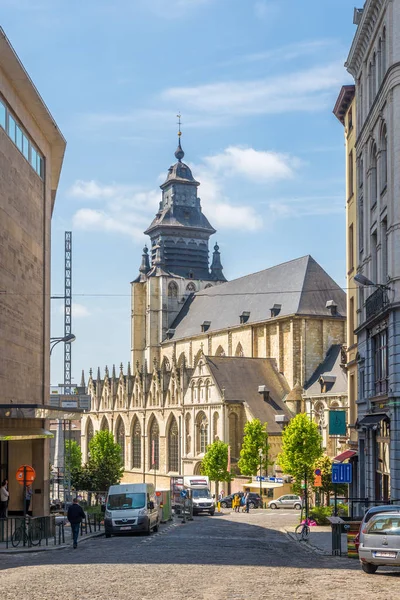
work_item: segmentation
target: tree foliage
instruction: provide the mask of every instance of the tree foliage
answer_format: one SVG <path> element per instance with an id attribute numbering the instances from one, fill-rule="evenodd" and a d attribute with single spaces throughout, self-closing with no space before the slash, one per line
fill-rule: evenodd
<path id="1" fill-rule="evenodd" d="M 70 474 L 72 487 L 76 488 L 76 484 L 79 482 L 82 470 L 82 452 L 80 447 L 78 443 L 74 440 L 65 440 L 65 466 L 66 472 Z"/>
<path id="2" fill-rule="evenodd" d="M 335 485 L 337 486 L 336 489 L 338 496 L 347 494 L 347 484 L 332 484 L 332 460 L 327 456 L 322 456 L 316 460 L 314 464 L 314 470 L 318 468 L 321 470 L 321 478 L 322 486 L 318 487 L 313 487 L 313 489 L 316 493 L 318 491 L 325 496 L 326 504 L 329 505 L 329 498 L 331 494 L 335 491 Z"/>
<path id="3" fill-rule="evenodd" d="M 99 431 L 94 435 L 89 444 L 89 460 L 82 473 L 84 479 L 91 484 L 91 490 L 107 491 L 109 486 L 114 485 L 119 483 L 123 474 L 123 461 L 121 455 L 121 447 L 114 440 L 113 434 L 107 430 Z"/>
<path id="4" fill-rule="evenodd" d="M 322 439 L 316 424 L 310 420 L 306 414 L 300 413 L 293 418 L 284 430 L 282 434 L 282 450 L 278 457 L 278 461 L 283 472 L 294 477 L 296 481 L 294 488 L 297 492 L 300 488 L 301 480 L 305 478 L 310 482 L 314 475 L 314 467 L 316 460 L 322 456 Z"/>
<path id="5" fill-rule="evenodd" d="M 218 495 L 218 486 L 219 482 L 228 482 L 232 479 L 228 469 L 228 444 L 223 442 L 220 440 L 216 440 L 210 445 L 208 445 L 206 453 L 202 461 L 201 468 L 201 473 L 209 477 L 210 480 L 216 482 L 216 492 Z"/>
<path id="6" fill-rule="evenodd" d="M 262 452 L 262 470 L 266 472 L 270 463 L 268 456 L 270 447 L 268 443 L 267 424 L 262 424 L 259 419 L 254 419 L 245 423 L 244 432 L 244 436 L 238 466 L 242 474 L 250 476 L 257 475 L 260 469 L 260 449 Z"/>

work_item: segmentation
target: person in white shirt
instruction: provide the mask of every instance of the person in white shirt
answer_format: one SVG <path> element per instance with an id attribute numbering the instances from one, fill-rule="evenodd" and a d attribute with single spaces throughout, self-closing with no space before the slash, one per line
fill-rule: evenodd
<path id="1" fill-rule="evenodd" d="M 7 480 L 3 480 L 3 481 L 0 488 L 0 519 L 2 518 L 6 518 L 7 516 L 7 508 L 9 497 L 8 486 L 8 482 Z"/>

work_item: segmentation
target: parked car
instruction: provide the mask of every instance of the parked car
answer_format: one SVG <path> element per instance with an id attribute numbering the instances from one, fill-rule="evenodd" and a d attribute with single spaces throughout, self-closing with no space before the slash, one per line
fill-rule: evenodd
<path id="1" fill-rule="evenodd" d="M 374 506 L 367 510 L 360 525 L 359 531 L 355 537 L 354 542 L 356 550 L 358 553 L 359 546 L 362 540 L 362 532 L 365 528 L 365 527 L 368 522 L 372 517 L 377 515 L 380 513 L 396 512 L 400 512 L 400 505 L 382 505 L 380 506 Z"/>
<path id="2" fill-rule="evenodd" d="M 390 512 L 383 512 L 376 514 L 370 518 L 361 531 L 362 537 L 359 547 L 359 555 L 361 566 L 364 572 L 368 574 L 374 574 L 379 566 L 393 566 L 400 567 L 400 511 L 395 512 L 391 510 Z"/>
<path id="3" fill-rule="evenodd" d="M 280 497 L 276 499 L 272 500 L 268 503 L 268 507 L 272 509 L 287 508 L 293 508 L 299 510 L 302 508 L 302 498 L 299 496 L 291 494 L 287 494 Z"/>
<path id="4" fill-rule="evenodd" d="M 249 494 L 250 498 L 250 508 L 262 508 L 263 504 L 262 499 L 259 494 L 250 492 Z M 230 494 L 220 500 L 220 504 L 221 508 L 232 508 L 232 502 L 234 494 Z M 238 496 L 243 497 L 244 493 L 240 491 Z"/>

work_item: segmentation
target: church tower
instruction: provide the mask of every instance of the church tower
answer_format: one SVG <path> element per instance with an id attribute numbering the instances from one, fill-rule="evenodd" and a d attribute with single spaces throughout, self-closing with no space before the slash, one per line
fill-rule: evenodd
<path id="1" fill-rule="evenodd" d="M 159 360 L 160 350 L 160 343 L 168 337 L 168 330 L 186 301 L 189 295 L 208 287 L 226 281 L 223 273 L 218 244 L 215 245 L 211 269 L 209 265 L 209 237 L 216 232 L 202 212 L 200 200 L 197 193 L 200 183 L 195 180 L 189 167 L 182 161 L 184 154 L 181 144 L 181 132 L 179 126 L 178 145 L 175 155 L 177 162 L 169 168 L 165 182 L 161 185 L 162 195 L 157 214 L 148 228 L 144 233 L 150 237 L 150 251 L 144 248 L 138 277 L 132 282 L 132 324 L 131 333 L 132 363 L 153 364 L 154 359 Z"/>

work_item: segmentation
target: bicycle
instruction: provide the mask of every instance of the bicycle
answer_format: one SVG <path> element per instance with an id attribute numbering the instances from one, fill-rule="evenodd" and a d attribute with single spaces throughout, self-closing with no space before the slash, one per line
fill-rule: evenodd
<path id="1" fill-rule="evenodd" d="M 299 542 L 304 541 L 308 541 L 309 536 L 310 532 L 310 528 L 307 522 L 305 521 L 301 523 L 296 527 L 295 532 L 297 538 Z"/>
<path id="2" fill-rule="evenodd" d="M 18 547 L 21 543 L 21 542 L 29 547 L 39 545 L 42 539 L 42 527 L 41 523 L 35 522 L 35 531 L 33 536 L 32 527 L 33 524 L 29 517 L 25 519 L 21 519 L 19 526 L 16 528 L 11 536 L 11 542 L 13 547 Z"/>

